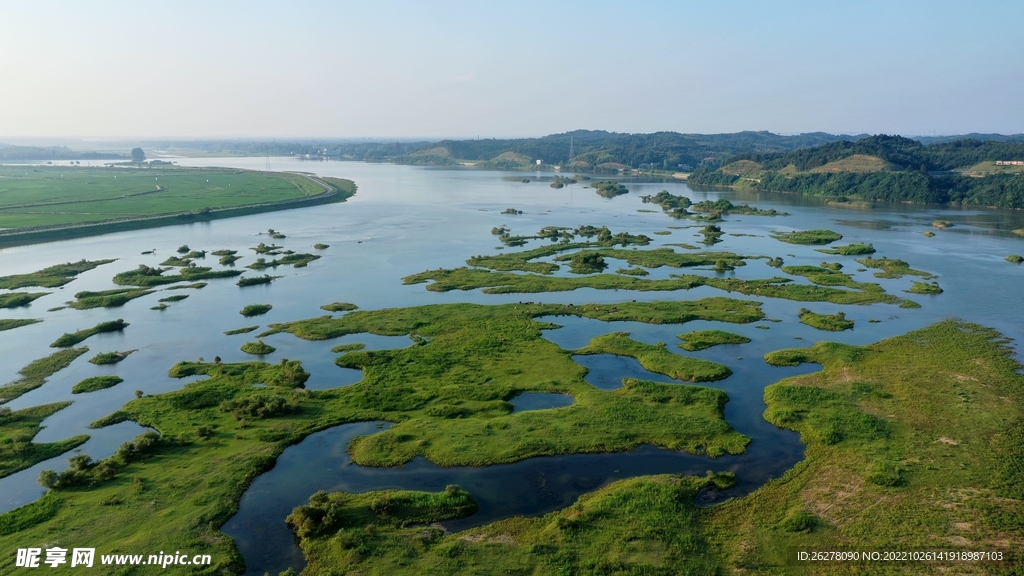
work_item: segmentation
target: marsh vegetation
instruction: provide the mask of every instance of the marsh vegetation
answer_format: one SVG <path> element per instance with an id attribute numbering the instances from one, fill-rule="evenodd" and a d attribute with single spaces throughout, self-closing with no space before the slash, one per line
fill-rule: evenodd
<path id="1" fill-rule="evenodd" d="M 63 348 L 73 346 L 83 341 L 92 336 L 102 333 L 123 331 L 129 324 L 122 319 L 118 319 L 113 321 L 100 322 L 94 327 L 64 334 L 50 345 L 50 347 Z"/>

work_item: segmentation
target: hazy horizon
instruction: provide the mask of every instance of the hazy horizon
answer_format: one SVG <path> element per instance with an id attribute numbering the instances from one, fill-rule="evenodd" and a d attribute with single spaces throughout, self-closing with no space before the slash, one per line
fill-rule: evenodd
<path id="1" fill-rule="evenodd" d="M 668 131 L 703 134 L 767 130 L 775 133 L 896 134 L 911 136 L 1024 132 L 1024 121 L 1016 96 L 1024 92 L 1020 58 L 1024 42 L 1017 25 L 1024 16 L 1023 4 L 992 1 L 963 6 L 952 2 L 874 2 L 825 6 L 810 2 L 738 3 L 727 6 L 685 2 L 652 2 L 639 6 L 602 2 L 520 3 L 498 6 L 464 2 L 425 5 L 396 2 L 361 4 L 309 3 L 297 7 L 261 2 L 146 4 L 103 2 L 77 6 L 44 1 L 0 8 L 0 70 L 5 86 L 0 113 L 0 141 L 78 139 L 103 142 L 172 139 L 412 139 L 531 137 L 582 129 L 637 133 Z"/>

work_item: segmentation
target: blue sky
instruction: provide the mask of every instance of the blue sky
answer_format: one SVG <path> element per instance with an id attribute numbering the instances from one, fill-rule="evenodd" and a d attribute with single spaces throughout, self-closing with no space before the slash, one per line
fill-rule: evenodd
<path id="1" fill-rule="evenodd" d="M 0 136 L 143 137 L 413 137 L 532 136 L 583 128 L 631 132 L 675 131 L 712 133 L 740 131 L 932 134 L 979 132 L 1024 133 L 1024 32 L 1024 2 L 696 2 L 186 2 L 11 2 L 0 4 Z"/>

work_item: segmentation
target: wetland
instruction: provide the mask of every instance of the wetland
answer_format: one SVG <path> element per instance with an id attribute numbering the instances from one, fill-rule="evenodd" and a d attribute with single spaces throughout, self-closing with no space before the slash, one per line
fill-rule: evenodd
<path id="1" fill-rule="evenodd" d="M 765 194 L 689 190 L 682 182 L 624 181 L 622 194 L 569 196 L 574 186 L 538 189 L 494 178 L 494 173 L 328 162 L 326 173 L 355 179 L 360 192 L 343 204 L 96 237 L 80 247 L 58 242 L 0 254 L 11 274 L 25 277 L 67 260 L 119 260 L 116 270 L 102 264 L 71 277 L 76 293 L 175 288 L 201 279 L 209 285 L 156 315 L 146 310 L 160 298 L 145 294 L 114 307 L 43 311 L 68 299 L 57 292 L 3 312 L 8 319 L 43 319 L 0 341 L 4 357 L 40 360 L 6 367 L 0 394 L 16 420 L 0 420 L 0 461 L 7 472 L 0 482 L 0 541 L 42 541 L 70 530 L 105 550 L 131 539 L 142 550 L 202 545 L 230 573 L 361 571 L 367 573 L 731 571 L 744 566 L 782 567 L 787 546 L 935 546 L 956 536 L 988 550 L 1019 547 L 1020 484 L 1020 365 L 1004 337 L 1019 338 L 1023 319 L 1012 301 L 1022 271 L 996 255 L 1015 252 L 1019 215 L 899 206 L 861 214 L 853 225 L 841 209 Z M 256 252 L 269 264 L 325 242 L 333 248 L 297 267 L 279 265 L 273 282 L 242 288 L 217 263 L 163 271 L 160 262 L 211 249 L 239 254 L 268 228 L 288 232 Z M 758 206 L 721 213 L 715 252 L 667 244 L 701 238 L 702 225 L 659 236 L 672 215 L 635 211 L 662 189 L 712 208 Z M 238 310 L 255 301 L 265 303 L 259 362 L 240 348 L 258 327 L 238 328 Z M 65 331 L 60 343 L 134 352 L 122 362 L 101 367 L 88 363 L 87 348 L 47 349 Z M 803 323 L 805 305 L 829 323 L 856 322 L 856 329 L 825 334 Z M 788 244 L 769 237 L 780 229 L 813 231 L 811 243 Z M 822 230 L 847 240 L 821 263 Z M 937 219 L 957 222 L 932 239 L 921 235 Z M 499 256 L 470 256 L 494 252 L 493 228 L 509 239 Z M 315 524 L 311 519 L 339 514 L 345 521 Z M 73 447 L 92 458 L 67 462 Z M 948 494 L 961 494 L 957 506 L 943 507 Z M 500 212 L 511 203 L 523 209 L 513 217 Z M 14 283 L 8 290 L 53 286 Z"/>

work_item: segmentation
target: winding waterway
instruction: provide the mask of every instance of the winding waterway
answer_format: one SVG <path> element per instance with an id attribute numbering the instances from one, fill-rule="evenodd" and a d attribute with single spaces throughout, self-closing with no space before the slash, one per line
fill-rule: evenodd
<path id="1" fill-rule="evenodd" d="M 711 249 L 783 257 L 788 265 L 841 261 L 857 281 L 879 282 L 891 293 L 920 302 L 922 309 L 902 309 L 892 305 L 850 306 L 762 299 L 768 320 L 744 326 L 700 321 L 680 326 L 624 322 L 608 323 L 576 317 L 544 318 L 562 327 L 543 334 L 566 350 L 582 347 L 594 336 L 620 330 L 646 343 L 664 342 L 675 352 L 678 333 L 717 327 L 748 336 L 753 342 L 685 354 L 729 365 L 734 375 L 710 385 L 728 392 L 725 419 L 753 440 L 745 455 L 715 459 L 644 447 L 625 453 L 548 457 L 483 468 L 440 468 L 420 458 L 400 468 L 374 469 L 350 464 L 344 447 L 352 436 L 376 432 L 378 423 L 350 424 L 321 432 L 286 450 L 275 468 L 257 479 L 243 497 L 239 513 L 222 528 L 236 540 L 253 575 L 303 563 L 283 521 L 288 512 L 318 489 L 360 491 L 383 488 L 440 489 L 453 482 L 471 491 L 481 505 L 478 514 L 445 525 L 453 531 L 518 514 L 538 514 L 564 507 L 579 495 L 619 478 L 652 473 L 704 473 L 707 469 L 735 471 L 740 482 L 727 496 L 745 494 L 793 465 L 803 454 L 797 436 L 763 421 L 763 387 L 787 376 L 814 370 L 814 366 L 771 368 L 760 359 L 766 351 L 829 340 L 862 345 L 918 328 L 951 316 L 985 324 L 1019 339 L 1024 315 L 1018 302 L 1024 267 L 1006 262 L 1005 255 L 1024 253 L 1024 240 L 1009 231 L 1024 226 L 1024 213 L 903 206 L 857 211 L 827 206 L 814 199 L 777 195 L 744 195 L 730 191 L 692 191 L 682 181 L 625 181 L 631 193 L 610 200 L 578 184 L 554 191 L 543 179 L 551 174 L 530 174 L 531 184 L 521 184 L 522 174 L 274 158 L 272 169 L 306 171 L 353 179 L 360 186 L 357 195 L 344 203 L 0 250 L 1 274 L 27 273 L 52 264 L 83 259 L 118 258 L 23 308 L 0 310 L 1 318 L 43 318 L 44 322 L 0 333 L 0 383 L 16 380 L 18 368 L 53 351 L 48 346 L 58 335 L 121 317 L 132 325 L 122 333 L 103 334 L 85 341 L 92 351 L 49 379 L 45 385 L 7 404 L 16 409 L 69 399 L 74 404 L 48 418 L 35 441 L 48 442 L 83 433 L 92 436 L 80 451 L 101 459 L 142 430 L 132 422 L 92 431 L 87 425 L 133 399 L 136 389 L 151 395 L 180 388 L 187 381 L 168 378 L 167 371 L 178 360 L 220 357 L 227 362 L 253 359 L 238 349 L 251 335 L 224 336 L 225 330 L 323 315 L 320 304 L 349 301 L 364 309 L 452 302 L 501 303 L 527 300 L 560 303 L 643 301 L 728 295 L 709 286 L 681 292 L 625 292 L 582 289 L 571 292 L 522 295 L 486 295 L 478 291 L 438 293 L 400 283 L 402 277 L 428 269 L 459 267 L 471 255 L 497 252 L 491 228 L 505 224 L 516 234 L 530 234 L 545 226 L 607 225 L 613 230 L 649 234 L 655 245 L 698 242 L 691 222 L 673 220 L 638 197 L 665 189 L 697 200 L 727 198 L 791 213 L 778 217 L 730 216 L 721 225 L 727 234 Z M 153 294 L 113 309 L 46 311 L 63 304 L 75 291 L 112 289 L 111 276 L 140 264 L 157 265 L 183 243 L 202 250 L 238 249 L 246 266 L 268 227 L 287 234 L 278 244 L 308 252 L 317 241 L 331 245 L 307 268 L 277 268 L 283 278 L 270 285 L 239 289 L 231 280 L 215 280 L 163 311 L 149 310 L 163 294 Z M 779 243 L 767 235 L 773 230 L 828 228 L 845 235 L 840 243 L 871 242 L 882 256 L 907 260 L 912 267 L 937 274 L 944 293 L 935 297 L 904 294 L 912 279 L 877 279 L 847 257 L 823 255 L 811 247 Z M 411 345 L 409 338 L 359 334 L 324 342 L 305 342 L 285 333 L 264 340 L 278 349 L 264 359 L 298 358 L 312 375 L 308 387 L 321 389 L 358 383 L 361 372 L 335 366 L 333 345 L 359 342 L 374 350 Z M 645 370 L 633 359 L 598 355 L 574 357 L 590 370 L 586 380 L 598 388 L 616 388 L 624 376 L 668 380 Z M 36 481 L 40 470 L 64 468 L 66 454 L 0 480 L 0 513 L 33 501 L 43 493 Z M 855 330 L 829 334 L 795 322 L 801 306 L 823 314 L 842 310 L 857 323 Z M 85 377 L 118 374 L 125 383 L 90 394 L 70 395 L 71 387 Z M 263 169 L 264 158 L 180 159 L 181 164 Z M 116 366 L 95 366 L 86 361 L 94 352 L 139 349 Z M 761 259 L 723 274 L 752 279 L 778 275 Z M 270 313 L 250 320 L 237 314 L 245 304 L 273 303 Z M 954 221 L 955 227 L 936 231 L 930 223 L 938 219 Z M 652 269 L 652 279 L 678 270 Z M 525 212 L 520 215 L 501 215 L 509 206 Z"/>

